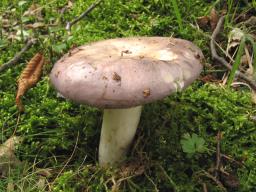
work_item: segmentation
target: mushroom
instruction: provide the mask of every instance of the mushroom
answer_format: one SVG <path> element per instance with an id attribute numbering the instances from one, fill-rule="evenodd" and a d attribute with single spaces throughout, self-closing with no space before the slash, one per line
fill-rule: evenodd
<path id="1" fill-rule="evenodd" d="M 142 109 L 142 105 L 161 99 L 173 93 L 184 89 L 198 77 L 202 68 L 202 63 L 203 55 L 200 49 L 190 42 L 185 40 L 166 37 L 135 37 L 131 38 L 122 38 L 99 41 L 73 49 L 55 64 L 50 75 L 51 82 L 58 92 L 66 98 L 81 104 L 86 104 L 104 109 L 103 119 L 99 149 L 99 165 L 116 164 L 124 160 L 130 145 L 135 135 Z"/>

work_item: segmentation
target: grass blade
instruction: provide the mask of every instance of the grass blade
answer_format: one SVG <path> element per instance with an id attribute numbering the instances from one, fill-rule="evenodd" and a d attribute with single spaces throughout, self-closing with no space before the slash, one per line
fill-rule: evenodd
<path id="1" fill-rule="evenodd" d="M 179 8 L 176 0 L 171 0 L 172 4 L 174 9 L 175 15 L 176 16 L 179 27 L 180 33 L 184 32 L 183 31 L 183 27 L 182 20 Z"/>
<path id="2" fill-rule="evenodd" d="M 234 79 L 236 71 L 238 70 L 243 52 L 245 45 L 245 37 L 242 37 L 238 50 L 235 60 L 234 64 L 233 65 L 232 69 L 230 73 L 230 75 L 227 82 L 228 87 L 230 87 L 230 86 Z"/>

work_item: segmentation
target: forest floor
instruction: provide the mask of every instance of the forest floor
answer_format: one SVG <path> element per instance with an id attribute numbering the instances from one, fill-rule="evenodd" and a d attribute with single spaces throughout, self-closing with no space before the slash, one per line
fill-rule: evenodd
<path id="1" fill-rule="evenodd" d="M 174 0 L 109 0 L 101 1 L 81 20 L 71 26 L 70 31 L 66 29 L 67 23 L 75 19 L 93 4 L 94 0 L 36 0 L 1 0 L 0 7 L 0 136 L 0 143 L 8 142 L 12 149 L 6 148 L 6 143 L 0 146 L 0 192 L 9 191 L 25 192 L 44 191 L 64 192 L 141 191 L 213 192 L 222 191 L 256 192 L 256 112 L 255 107 L 256 97 L 255 93 L 256 43 L 256 1 L 236 0 L 220 1 L 187 0 L 183 2 Z M 205 57 L 204 69 L 199 78 L 185 90 L 172 95 L 161 101 L 145 105 L 135 140 L 125 163 L 118 167 L 103 168 L 98 165 L 98 147 L 102 117 L 102 110 L 70 102 L 58 96 L 49 81 L 49 75 L 54 63 L 70 49 L 94 41 L 119 37 L 129 37 L 131 36 L 159 36 L 183 38 L 191 41 L 201 48 Z M 15 102 L 17 90 L 17 82 L 26 64 L 37 53 L 44 55 L 45 61 L 41 77 L 37 83 L 25 93 L 21 100 L 24 106 L 24 112 L 20 112 Z M 219 21 L 225 15 L 222 27 L 215 29 Z M 213 43 L 218 55 L 214 55 L 209 43 Z M 217 37 L 212 36 L 214 29 Z M 224 61 L 220 61 L 220 56 Z"/>

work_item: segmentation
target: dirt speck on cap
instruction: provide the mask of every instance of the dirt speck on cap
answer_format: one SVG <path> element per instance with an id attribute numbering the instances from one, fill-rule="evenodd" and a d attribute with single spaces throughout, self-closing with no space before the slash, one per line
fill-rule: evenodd
<path id="1" fill-rule="evenodd" d="M 58 78 L 58 77 L 61 72 L 62 71 L 58 71 L 55 75 L 56 78 Z"/>
<path id="2" fill-rule="evenodd" d="M 121 51 L 121 55 L 122 57 L 125 52 L 125 54 L 129 54 L 133 53 L 129 50 L 123 50 L 125 51 Z"/>
<path id="3" fill-rule="evenodd" d="M 115 72 L 114 71 L 112 78 L 113 80 L 117 81 L 121 81 L 121 76 L 119 75 Z"/>
<path id="4" fill-rule="evenodd" d="M 196 59 L 200 59 L 200 55 L 201 54 L 197 53 L 194 55 Z"/>
<path id="5" fill-rule="evenodd" d="M 143 95 L 146 99 L 149 95 L 150 97 L 150 89 L 148 88 L 146 89 L 144 89 L 143 91 Z"/>

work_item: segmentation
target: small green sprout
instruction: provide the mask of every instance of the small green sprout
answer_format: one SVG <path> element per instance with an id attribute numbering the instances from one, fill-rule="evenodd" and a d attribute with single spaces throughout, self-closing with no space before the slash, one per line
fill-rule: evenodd
<path id="1" fill-rule="evenodd" d="M 186 133 L 185 135 L 184 133 L 182 140 L 181 138 L 181 143 L 183 152 L 188 154 L 191 155 L 192 155 L 198 152 L 198 153 L 202 153 L 205 152 L 206 147 L 205 146 L 205 140 L 201 137 L 200 137 L 196 134 L 193 133 L 192 136 L 188 133 Z"/>

